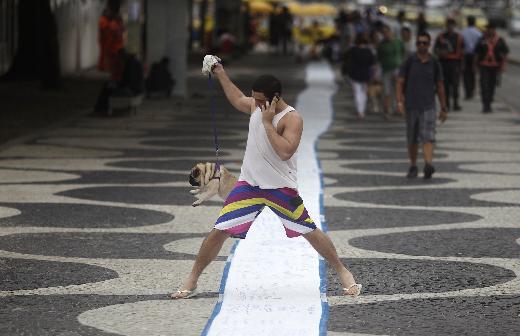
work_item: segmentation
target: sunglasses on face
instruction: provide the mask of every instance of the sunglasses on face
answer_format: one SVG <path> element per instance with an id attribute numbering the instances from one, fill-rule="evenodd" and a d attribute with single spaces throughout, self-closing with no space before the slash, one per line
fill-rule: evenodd
<path id="1" fill-rule="evenodd" d="M 428 45 L 431 43 L 428 41 L 417 41 L 416 44 L 419 45 Z"/>

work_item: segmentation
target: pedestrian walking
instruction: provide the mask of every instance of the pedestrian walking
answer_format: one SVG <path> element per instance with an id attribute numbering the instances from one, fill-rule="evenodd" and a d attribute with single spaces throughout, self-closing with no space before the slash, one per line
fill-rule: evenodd
<path id="1" fill-rule="evenodd" d="M 292 44 L 293 17 L 289 11 L 288 7 L 284 6 L 281 13 L 279 14 L 277 19 L 280 26 L 280 35 L 282 51 L 283 55 L 287 55 L 288 51 L 288 47 Z"/>
<path id="2" fill-rule="evenodd" d="M 426 33 L 428 29 L 428 25 L 424 12 L 420 12 L 418 15 L 416 23 L 417 25 L 417 34 Z"/>
<path id="3" fill-rule="evenodd" d="M 401 35 L 402 29 L 407 24 L 405 18 L 406 20 L 406 14 L 405 10 L 399 10 L 398 15 L 397 13 L 396 21 L 394 24 L 394 35 L 397 37 Z"/>
<path id="4" fill-rule="evenodd" d="M 303 131 L 303 119 L 297 111 L 286 103 L 282 97 L 282 84 L 276 77 L 269 75 L 260 76 L 253 82 L 251 97 L 246 96 L 229 78 L 221 64 L 217 63 L 210 70 L 219 81 L 227 98 L 236 109 L 250 115 L 249 130 L 245 153 L 238 182 L 227 198 L 214 227 L 202 244 L 191 272 L 179 290 L 171 294 L 172 299 L 188 298 L 194 295 L 201 273 L 218 254 L 225 240 L 229 237 L 245 238 L 250 227 L 259 213 L 267 206 L 280 218 L 288 237 L 303 236 L 319 254 L 325 258 L 335 269 L 342 283 L 344 295 L 357 296 L 360 292 L 362 286 L 356 283 L 353 276 L 342 263 L 330 238 L 317 227 L 309 216 L 297 189 L 297 151 Z"/>
<path id="5" fill-rule="evenodd" d="M 375 56 L 368 46 L 368 41 L 364 34 L 357 34 L 355 41 L 355 45 L 348 50 L 343 61 L 343 71 L 351 84 L 353 89 L 357 114 L 359 119 L 364 119 L 367 103 L 367 85 L 371 78 L 371 74 L 374 72 L 372 68 L 373 68 L 376 62 Z"/>
<path id="6" fill-rule="evenodd" d="M 394 113 L 396 108 L 395 100 L 396 84 L 399 67 L 402 63 L 405 49 L 402 41 L 394 37 L 391 29 L 388 25 L 384 25 L 382 29 L 383 39 L 379 44 L 377 48 L 377 57 L 381 66 L 384 101 L 384 112 L 386 117 Z"/>
<path id="7" fill-rule="evenodd" d="M 273 6 L 273 10 L 272 11 L 269 15 L 268 26 L 269 37 L 270 51 L 276 53 L 278 52 L 278 46 L 280 37 L 281 29 L 279 18 L 280 18 L 278 14 L 277 13 L 277 6 L 276 2 Z"/>
<path id="8" fill-rule="evenodd" d="M 402 59 L 406 59 L 415 53 L 415 47 L 410 26 L 406 24 L 404 25 L 403 25 L 400 32 L 400 36 L 404 46 L 404 58 Z"/>
<path id="9" fill-rule="evenodd" d="M 474 63 L 475 53 L 475 49 L 478 42 L 482 36 L 481 32 L 475 25 L 476 20 L 474 16 L 467 16 L 467 27 L 462 32 L 464 43 L 464 54 L 463 75 L 465 95 L 465 99 L 468 100 L 473 98 L 475 89 L 475 79 L 476 77 Z"/>
<path id="10" fill-rule="evenodd" d="M 434 50 L 436 56 L 438 57 L 442 67 L 444 80 L 444 85 L 447 101 L 447 110 L 461 111 L 461 107 L 458 100 L 459 96 L 459 85 L 461 74 L 462 64 L 464 53 L 464 41 L 462 35 L 455 31 L 456 23 L 454 19 L 448 18 L 446 21 L 446 31 L 439 34 L 435 41 Z"/>
<path id="11" fill-rule="evenodd" d="M 475 52 L 476 55 L 475 62 L 478 67 L 480 76 L 480 85 L 483 108 L 483 113 L 489 113 L 493 111 L 491 105 L 494 98 L 495 89 L 497 85 L 497 79 L 505 70 L 509 49 L 505 41 L 496 32 L 496 25 L 494 22 L 490 22 L 487 27 L 485 34 L 477 44 Z"/>
<path id="12" fill-rule="evenodd" d="M 350 46 L 351 40 L 349 28 L 349 20 L 350 20 L 349 16 L 350 14 L 343 9 L 341 9 L 338 14 L 339 15 L 335 19 L 336 30 L 338 31 L 339 35 L 339 41 L 340 49 L 339 51 L 340 55 L 344 55 Z"/>
<path id="13" fill-rule="evenodd" d="M 379 114 L 382 109 L 382 94 L 381 71 L 381 67 L 377 62 L 372 66 L 371 71 L 370 80 L 368 84 L 367 91 L 368 100 L 367 107 L 368 112 Z M 379 29 L 373 28 L 369 35 L 369 42 L 368 47 L 371 51 L 375 59 L 377 60 L 377 47 L 379 44 L 381 39 Z"/>
<path id="14" fill-rule="evenodd" d="M 424 179 L 430 179 L 435 171 L 433 164 L 433 149 L 435 142 L 436 124 L 437 114 L 435 100 L 436 91 L 440 104 L 439 118 L 443 123 L 447 118 L 443 78 L 440 62 L 429 52 L 432 37 L 427 33 L 419 33 L 416 42 L 417 52 L 404 62 L 400 69 L 397 87 L 398 107 L 401 114 L 406 116 L 407 136 L 409 163 L 407 178 L 414 178 L 418 176 L 417 160 L 419 143 L 422 143 L 423 154 L 425 163 L 424 168 Z"/>

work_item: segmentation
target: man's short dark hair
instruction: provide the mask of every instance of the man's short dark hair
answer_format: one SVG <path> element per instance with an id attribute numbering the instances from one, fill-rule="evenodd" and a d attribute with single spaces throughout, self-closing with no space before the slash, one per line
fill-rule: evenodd
<path id="1" fill-rule="evenodd" d="M 418 41 L 420 37 L 427 37 L 430 42 L 431 40 L 431 35 L 427 32 L 424 31 L 417 34 L 417 39 Z"/>
<path id="2" fill-rule="evenodd" d="M 282 93 L 282 86 L 280 80 L 275 77 L 271 75 L 262 75 L 255 79 L 252 86 L 252 90 L 256 92 L 262 92 L 270 102 L 276 94 L 281 95 Z"/>
<path id="3" fill-rule="evenodd" d="M 467 25 L 470 26 L 474 26 L 476 22 L 476 20 L 475 16 L 471 15 L 470 14 L 467 18 Z"/>
<path id="4" fill-rule="evenodd" d="M 367 44 L 368 42 L 368 41 L 365 34 L 363 33 L 358 33 L 356 36 L 355 41 L 355 45 L 358 46 L 363 44 Z"/>

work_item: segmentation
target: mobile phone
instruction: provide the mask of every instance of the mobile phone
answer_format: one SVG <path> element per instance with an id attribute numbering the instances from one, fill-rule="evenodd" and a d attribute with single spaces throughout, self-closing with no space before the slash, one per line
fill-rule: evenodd
<path id="1" fill-rule="evenodd" d="M 279 100 L 280 98 L 280 94 L 277 92 L 276 91 L 270 101 L 271 105 L 275 97 L 276 98 Z"/>

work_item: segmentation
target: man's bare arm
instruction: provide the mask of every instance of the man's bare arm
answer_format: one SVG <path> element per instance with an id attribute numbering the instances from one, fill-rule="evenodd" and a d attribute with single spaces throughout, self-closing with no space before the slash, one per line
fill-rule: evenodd
<path id="1" fill-rule="evenodd" d="M 446 98 L 444 86 L 443 81 L 438 81 L 437 84 L 437 93 L 441 108 L 440 111 L 439 119 L 443 122 L 447 119 L 446 102 Z"/>
<path id="2" fill-rule="evenodd" d="M 285 161 L 289 160 L 295 153 L 299 145 L 301 139 L 303 128 L 303 120 L 297 113 L 290 113 L 283 118 L 290 118 L 285 121 L 285 126 L 282 134 L 280 135 L 272 124 L 272 122 L 264 122 L 264 126 L 270 143 L 275 151 L 282 160 Z"/>
<path id="3" fill-rule="evenodd" d="M 227 98 L 232 105 L 238 110 L 247 114 L 252 114 L 251 107 L 253 97 L 247 97 L 231 80 L 228 76 L 221 64 L 215 66 L 212 72 L 218 79 L 224 91 Z"/>
<path id="4" fill-rule="evenodd" d="M 405 83 L 404 77 L 400 76 L 399 76 L 397 80 L 396 91 L 396 96 L 398 111 L 401 115 L 405 115 L 404 102 L 404 93 L 403 95 L 404 89 L 404 81 Z"/>

